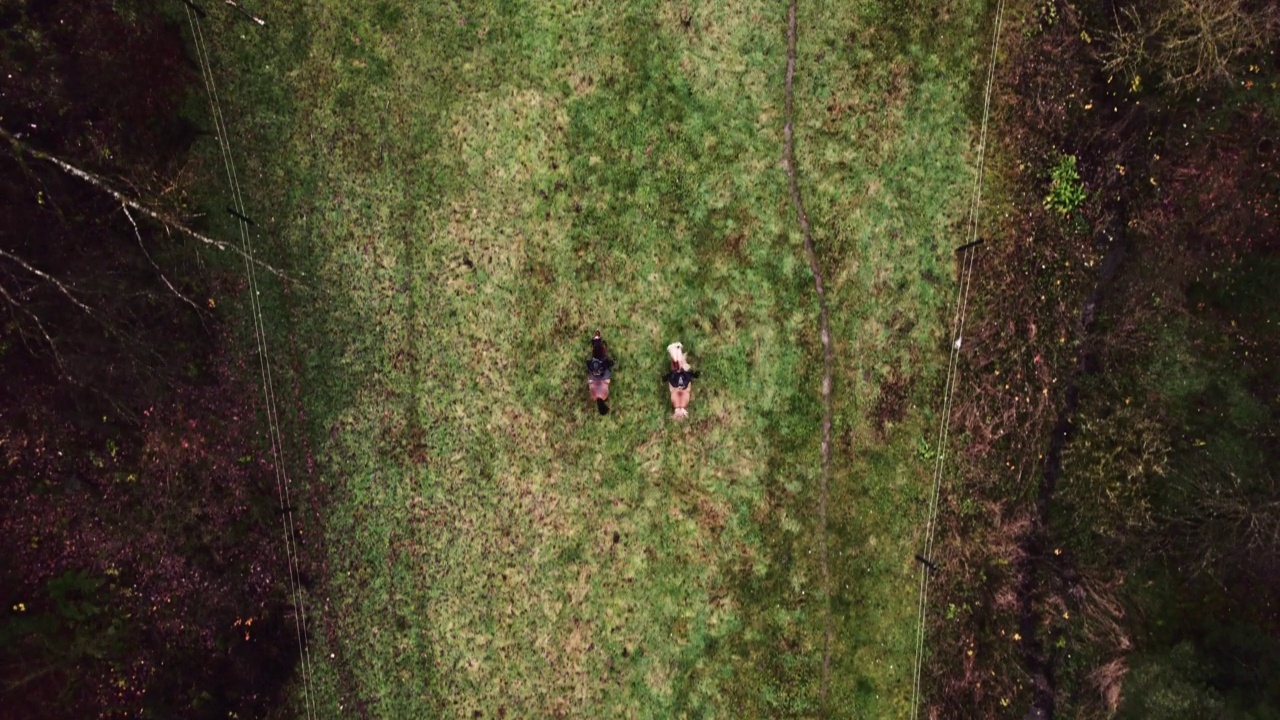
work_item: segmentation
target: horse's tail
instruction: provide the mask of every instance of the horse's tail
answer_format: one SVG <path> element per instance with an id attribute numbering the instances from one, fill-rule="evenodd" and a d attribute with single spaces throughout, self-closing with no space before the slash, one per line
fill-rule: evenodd
<path id="1" fill-rule="evenodd" d="M 608 414 L 609 410 L 607 402 L 603 399 L 596 398 L 596 404 L 600 415 L 604 415 Z"/>

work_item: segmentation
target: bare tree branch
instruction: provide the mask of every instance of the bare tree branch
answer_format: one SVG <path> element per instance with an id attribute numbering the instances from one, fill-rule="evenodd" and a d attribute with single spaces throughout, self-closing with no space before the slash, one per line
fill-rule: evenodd
<path id="1" fill-rule="evenodd" d="M 1274 5 L 1257 8 L 1245 0 L 1156 0 L 1123 7 L 1116 17 L 1116 29 L 1108 34 L 1108 48 L 1103 53 L 1105 71 L 1112 73 L 1122 72 L 1135 79 L 1145 72 L 1160 73 L 1175 92 L 1205 87 L 1216 82 L 1230 82 L 1235 74 L 1234 63 L 1250 53 L 1266 49 L 1275 43 L 1276 32 L 1280 27 L 1280 11 Z"/>
<path id="2" fill-rule="evenodd" d="M 150 208 L 113 188 L 107 181 L 91 173 L 75 167 L 61 159 L 30 147 L 6 130 L 0 127 L 0 138 L 7 140 L 15 149 L 32 157 L 50 162 L 68 173 L 93 185 L 113 197 L 123 205 L 136 210 L 166 225 L 176 228 L 188 236 L 221 250 L 230 250 L 245 259 L 283 279 L 297 282 L 294 278 L 271 265 L 263 262 L 230 244 L 213 238 L 192 229 L 168 215 Z"/>
<path id="3" fill-rule="evenodd" d="M 1176 509 L 1161 518 L 1169 529 L 1170 545 L 1164 550 L 1171 556 L 1190 563 L 1198 571 L 1212 576 L 1223 564 L 1245 556 L 1271 558 L 1280 550 L 1280 501 L 1274 500 L 1280 485 L 1271 475 L 1245 480 L 1229 468 L 1219 472 L 1200 472 L 1186 483 Z"/>
<path id="4" fill-rule="evenodd" d="M 138 243 L 144 254 L 161 279 L 173 294 L 188 304 L 196 311 L 197 315 L 201 315 L 201 308 L 195 303 L 176 289 L 151 257 L 142 240 L 139 228 L 130 211 L 128 205 L 121 205 L 122 210 L 133 226 Z"/>
<path id="5" fill-rule="evenodd" d="M 45 339 L 64 379 L 71 380 L 55 343 L 36 314 L 13 298 L 1 283 L 0 292 L 8 302 L 14 310 L 20 310 L 30 317 Z M 18 324 L 19 333 L 24 337 L 24 345 L 26 344 L 25 333 Z"/>
<path id="6" fill-rule="evenodd" d="M 92 317 L 95 317 L 93 311 L 85 304 L 75 297 L 67 286 L 57 279 L 46 273 L 32 266 L 23 259 L 0 248 L 0 255 L 19 265 L 31 273 L 43 279 L 52 284 L 74 304 Z"/>

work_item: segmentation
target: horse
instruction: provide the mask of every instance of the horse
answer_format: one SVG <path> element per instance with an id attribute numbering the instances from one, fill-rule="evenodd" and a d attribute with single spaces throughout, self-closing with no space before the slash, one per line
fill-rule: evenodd
<path id="1" fill-rule="evenodd" d="M 600 333 L 597 329 L 592 339 L 592 354 L 586 364 L 589 391 L 592 398 L 596 403 L 599 414 L 604 415 L 609 412 L 607 401 L 609 396 L 609 387 L 611 380 L 611 369 L 614 363 L 608 356 L 607 346 Z"/>

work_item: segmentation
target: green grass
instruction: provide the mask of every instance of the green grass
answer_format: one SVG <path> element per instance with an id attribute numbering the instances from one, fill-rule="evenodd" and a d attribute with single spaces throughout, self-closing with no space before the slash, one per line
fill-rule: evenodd
<path id="1" fill-rule="evenodd" d="M 785 8 L 774 3 L 387 3 L 262 4 L 266 32 L 232 16 L 207 25 L 250 197 L 275 254 L 306 274 L 307 290 L 267 298 L 275 333 L 296 332 L 297 373 L 281 367 L 283 382 L 300 382 L 327 507 L 328 579 L 310 600 L 317 697 L 328 715 L 343 698 L 329 652 L 342 657 L 374 716 L 736 717 L 818 714 L 823 612 L 815 532 L 821 369 L 813 288 L 779 162 L 782 147 Z M 904 716 L 910 694 L 916 602 L 914 554 L 922 528 L 931 468 L 918 458 L 919 437 L 933 437 L 945 349 L 942 318 L 954 289 L 951 257 L 973 172 L 971 102 L 980 3 L 903 8 L 888 2 L 802 5 L 796 100 L 797 161 L 829 290 L 837 368 L 830 533 L 836 633 L 829 715 L 872 718 Z M 674 425 L 661 381 L 667 343 L 679 339 L 700 371 L 688 425 Z M 596 417 L 581 377 L 588 337 L 599 326 L 617 357 L 610 416 Z M 905 414 L 880 431 L 871 419 L 882 384 L 896 375 L 913 388 Z"/>

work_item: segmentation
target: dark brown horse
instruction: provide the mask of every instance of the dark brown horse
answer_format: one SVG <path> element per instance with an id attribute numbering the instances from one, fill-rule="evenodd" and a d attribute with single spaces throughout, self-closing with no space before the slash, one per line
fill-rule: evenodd
<path id="1" fill-rule="evenodd" d="M 611 380 L 611 369 L 614 363 L 612 359 L 608 357 L 607 345 L 602 338 L 600 332 L 596 331 L 592 340 L 592 357 L 586 362 L 588 383 L 591 398 L 596 402 L 598 410 L 601 415 L 607 414 L 609 410 L 607 402 L 609 394 L 609 387 Z"/>

